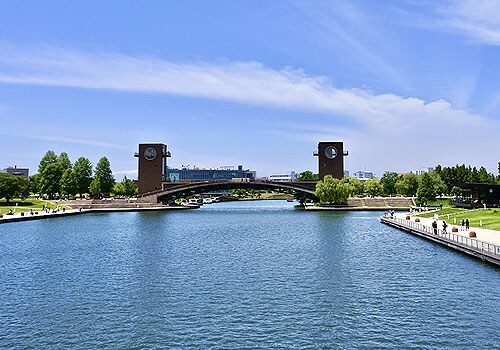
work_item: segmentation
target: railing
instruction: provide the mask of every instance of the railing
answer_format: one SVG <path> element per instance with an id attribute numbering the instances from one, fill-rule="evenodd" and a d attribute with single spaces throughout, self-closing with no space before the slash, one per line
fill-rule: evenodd
<path id="1" fill-rule="evenodd" d="M 394 222 L 402 226 L 413 229 L 432 237 L 439 237 L 441 240 L 451 242 L 466 247 L 470 248 L 482 254 L 487 254 L 495 256 L 496 260 L 500 258 L 500 246 L 473 238 L 468 237 L 450 232 L 446 232 L 441 229 L 436 229 L 436 235 L 434 232 L 434 228 L 419 223 L 404 219 L 391 217 L 390 215 L 383 216 L 386 220 Z"/>

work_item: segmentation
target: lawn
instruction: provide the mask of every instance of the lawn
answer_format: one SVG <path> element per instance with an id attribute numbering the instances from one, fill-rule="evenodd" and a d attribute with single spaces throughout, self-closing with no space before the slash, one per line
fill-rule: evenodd
<path id="1" fill-rule="evenodd" d="M 11 209 L 14 212 L 29 212 L 30 209 L 33 209 L 33 211 L 42 211 L 43 206 L 47 207 L 51 209 L 58 207 L 69 209 L 69 207 L 60 205 L 53 204 L 47 201 L 36 199 L 32 197 L 24 200 L 22 199 L 11 199 L 9 204 L 6 203 L 5 199 L 0 200 L 0 214 L 6 215 Z"/>
<path id="2" fill-rule="evenodd" d="M 452 221 L 455 216 L 457 219 L 457 223 L 460 223 L 462 219 L 469 219 L 470 225 L 472 227 L 480 227 L 480 220 L 482 220 L 482 228 L 490 229 L 495 230 L 500 230 L 500 209 L 492 209 L 484 210 L 475 210 L 453 216 L 449 215 Z"/>
<path id="3" fill-rule="evenodd" d="M 448 221 L 450 223 L 454 223 L 454 218 L 456 218 L 456 224 L 460 224 L 462 219 L 469 219 L 470 225 L 472 227 L 480 227 L 488 229 L 496 230 L 500 230 L 500 209 L 491 209 L 485 210 L 481 209 L 473 210 L 469 210 L 461 208 L 442 208 L 444 209 L 436 212 L 427 213 L 420 214 L 419 216 L 428 218 L 432 218 L 435 213 L 439 214 L 439 219 Z M 482 220 L 482 226 L 480 226 L 480 220 Z"/>

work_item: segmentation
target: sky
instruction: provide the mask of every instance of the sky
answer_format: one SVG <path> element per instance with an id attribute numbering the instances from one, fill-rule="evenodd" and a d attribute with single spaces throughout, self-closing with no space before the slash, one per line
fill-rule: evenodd
<path id="1" fill-rule="evenodd" d="M 0 168 L 11 166 L 28 167 L 33 175 L 45 151 L 67 152 L 73 162 L 80 156 L 89 158 L 94 165 L 103 156 L 108 157 L 117 181 L 124 176 L 137 178 L 137 158 L 133 157 L 140 143 L 157 142 L 166 143 L 172 154 L 168 164 L 173 167 L 187 165 L 203 167 L 236 166 L 240 164 L 262 176 L 292 171 L 317 170 L 317 158 L 312 155 L 320 141 L 343 141 L 349 156 L 345 158 L 345 168 L 352 173 L 359 170 L 373 171 L 378 178 L 386 171 L 406 172 L 436 165 L 449 166 L 462 163 L 485 167 L 496 175 L 500 153 L 500 1 L 485 0 L 439 1 L 217 1 L 20 1 L 0 1 Z"/>

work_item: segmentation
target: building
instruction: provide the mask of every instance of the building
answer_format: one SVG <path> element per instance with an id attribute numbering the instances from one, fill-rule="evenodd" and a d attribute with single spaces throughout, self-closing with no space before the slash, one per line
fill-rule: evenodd
<path id="1" fill-rule="evenodd" d="M 27 168 L 19 168 L 16 166 L 12 167 L 9 167 L 3 170 L 0 170 L 0 173 L 5 173 L 10 174 L 16 176 L 23 176 L 27 178 L 29 177 L 29 169 Z"/>
<path id="2" fill-rule="evenodd" d="M 243 165 L 239 165 L 236 170 L 233 166 L 220 167 L 220 168 L 201 169 L 196 167 L 190 168 L 191 167 L 172 168 L 168 167 L 166 175 L 171 181 L 198 181 L 221 180 L 243 179 L 254 180 L 256 179 L 256 171 L 252 171 L 248 169 L 243 169 Z"/>
<path id="3" fill-rule="evenodd" d="M 344 175 L 344 157 L 349 155 L 348 151 L 344 151 L 343 141 L 329 141 L 327 142 L 319 142 L 317 150 L 313 152 L 313 155 L 318 157 L 318 165 L 319 179 L 322 180 L 327 175 L 331 175 L 333 178 L 342 179 Z"/>
<path id="4" fill-rule="evenodd" d="M 361 181 L 366 181 L 370 179 L 374 179 L 375 178 L 373 172 L 367 171 L 358 171 L 353 173 L 353 177 L 358 179 Z"/>
<path id="5" fill-rule="evenodd" d="M 495 207 L 500 207 L 500 185 L 496 184 L 472 183 L 468 183 L 464 184 L 454 184 L 462 190 L 462 195 L 450 200 L 450 204 L 458 207 L 472 209 L 472 208 Z"/>
<path id="6" fill-rule="evenodd" d="M 417 175 L 421 175 L 425 173 L 429 173 L 433 171 L 435 169 L 432 167 L 425 167 L 421 168 L 417 170 L 413 171 L 413 173 Z"/>
<path id="7" fill-rule="evenodd" d="M 291 171 L 290 173 L 284 174 L 273 174 L 268 177 L 269 182 L 270 181 L 277 182 L 293 182 L 297 181 L 298 175 L 295 171 Z"/>

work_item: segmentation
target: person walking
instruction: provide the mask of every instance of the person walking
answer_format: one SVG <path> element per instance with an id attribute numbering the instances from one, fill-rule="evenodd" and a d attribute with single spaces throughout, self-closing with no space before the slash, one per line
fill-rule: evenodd
<path id="1" fill-rule="evenodd" d="M 435 221 L 433 221 L 432 224 L 433 231 L 436 236 L 437 234 L 437 222 Z"/>
<path id="2" fill-rule="evenodd" d="M 466 219 L 465 224 L 466 229 L 468 232 L 470 225 L 470 224 L 468 219 Z"/>
<path id="3" fill-rule="evenodd" d="M 447 234 L 447 233 L 446 229 L 448 225 L 447 224 L 443 219 L 443 225 L 442 223 L 443 230 L 443 234 Z"/>
<path id="4" fill-rule="evenodd" d="M 461 230 L 462 232 L 465 228 L 465 221 L 466 220 L 462 219 L 461 224 Z"/>

